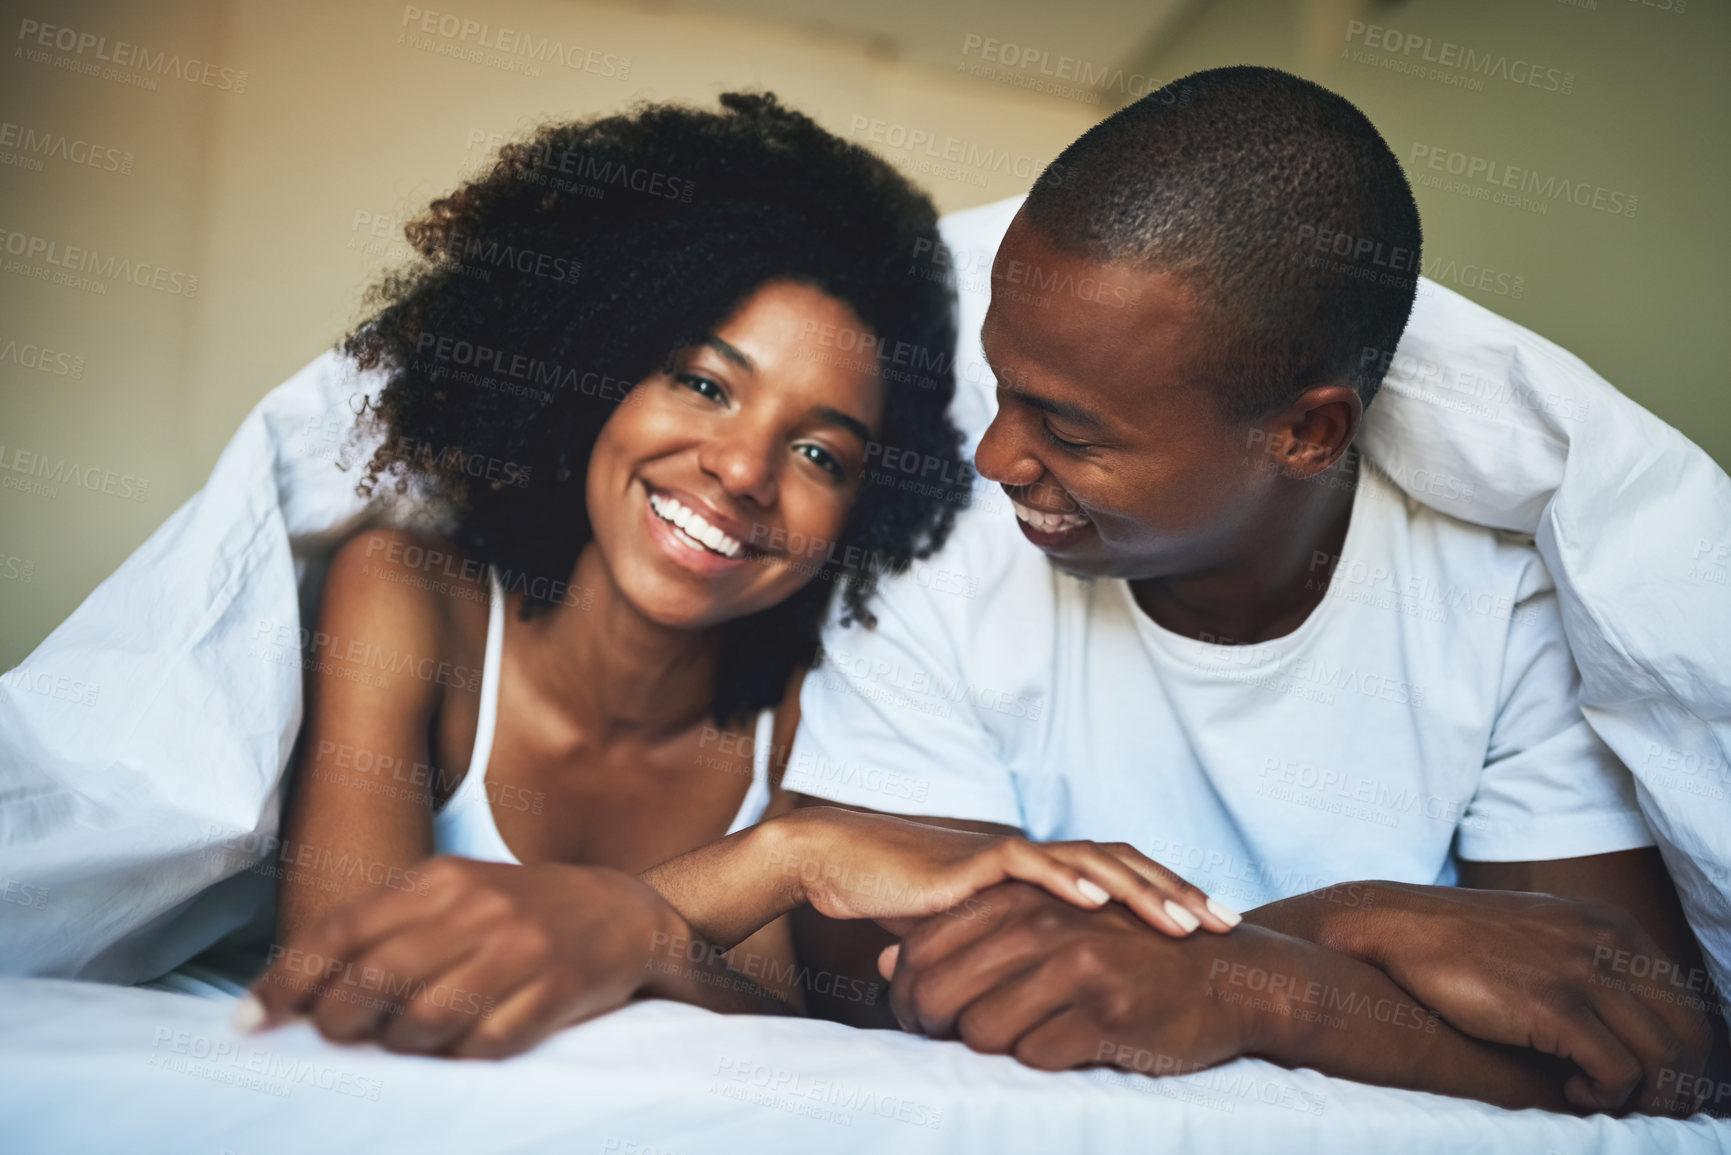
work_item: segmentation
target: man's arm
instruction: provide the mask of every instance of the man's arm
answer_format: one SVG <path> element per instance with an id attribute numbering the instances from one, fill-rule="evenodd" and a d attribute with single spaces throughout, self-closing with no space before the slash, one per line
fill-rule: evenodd
<path id="1" fill-rule="evenodd" d="M 1651 848 L 1543 862 L 1501 863 L 1461 862 L 1463 888 L 1372 882 L 1344 883 L 1260 908 L 1246 916 L 1254 924 L 1312 941 L 1378 967 L 1460 1030 L 1494 1042 L 1519 1045 L 1565 1059 L 1583 1072 L 1570 1093 L 1583 1108 L 1688 1113 L 1677 1092 L 1706 1071 L 1722 1067 L 1726 1047 L 1715 993 L 1658 853 Z"/>
<path id="2" fill-rule="evenodd" d="M 1459 862 L 1459 886 L 1476 890 L 1541 893 L 1586 903 L 1606 903 L 1628 912 L 1664 952 L 1681 966 L 1699 967 L 1700 951 L 1658 851 L 1652 847 L 1577 858 L 1530 862 Z M 1375 927 L 1378 891 L 1389 884 L 1355 880 L 1263 906 L 1246 914 L 1250 922 L 1353 953 Z"/>
<path id="3" fill-rule="evenodd" d="M 1663 952 L 1656 957 L 1605 949 L 1606 944 L 1594 945 L 1594 977 L 1601 985 L 1634 990 L 1654 1005 L 1655 1012 L 1674 1023 L 1681 1037 L 1698 1039 L 1701 1020 L 1711 1033 L 1710 1054 L 1690 1065 L 1688 1054 L 1644 1062 L 1646 1101 L 1655 1109 L 1686 1115 L 1691 1109 L 1680 1092 L 1707 1074 L 1714 1085 L 1731 1083 L 1731 1046 L 1723 1004 L 1659 851 L 1651 848 L 1542 862 L 1489 863 L 1461 861 L 1461 885 L 1483 890 L 1536 892 L 1618 907 L 1633 917 Z"/>
<path id="4" fill-rule="evenodd" d="M 1035 1068 L 1058 1069 L 1105 1064 L 1152 1074 L 1188 1073 L 1244 1055 L 1366 1082 L 1468 1097 L 1508 1107 L 1568 1108 L 1556 1082 L 1505 1048 L 1471 1039 L 1442 1022 L 1376 968 L 1309 942 L 1250 925 L 1227 935 L 1173 939 L 1150 932 L 1116 906 L 1090 912 L 1067 910 L 1029 888 L 1009 884 L 982 893 L 980 914 L 954 912 L 926 920 L 905 938 L 893 963 L 892 1008 L 902 1026 L 938 1037 L 958 1036 L 976 1051 L 1011 1054 Z"/>
<path id="5" fill-rule="evenodd" d="M 1643 1063 L 1646 1079 L 1644 1098 L 1651 1109 L 1688 1114 L 1677 1094 L 1691 1076 L 1710 1075 L 1716 1084 L 1731 1075 L 1731 1048 L 1722 1001 L 1657 847 L 1550 861 L 1499 863 L 1461 861 L 1461 885 L 1481 890 L 1534 892 L 1619 908 L 1633 918 L 1660 949 L 1651 957 L 1605 949 L 1608 944 L 1594 944 L 1594 981 L 1599 985 L 1631 990 L 1645 999 L 1685 1043 L 1684 1054 L 1661 1056 Z M 1700 1052 L 1700 1030 L 1704 1025 L 1711 1034 L 1708 1055 L 1690 1060 Z"/>
<path id="6" fill-rule="evenodd" d="M 1629 913 L 1666 954 L 1680 965 L 1697 969 L 1702 966 L 1701 953 L 1658 849 L 1646 848 L 1551 861 L 1521 862 L 1459 862 L 1460 885 L 1479 890 L 1536 892 L 1584 902 L 1611 904 Z"/>

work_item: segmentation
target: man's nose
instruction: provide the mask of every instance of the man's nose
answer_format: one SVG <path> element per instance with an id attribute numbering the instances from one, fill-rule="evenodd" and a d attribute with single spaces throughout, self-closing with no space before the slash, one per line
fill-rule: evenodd
<path id="1" fill-rule="evenodd" d="M 1044 476 L 1044 468 L 1027 450 L 1021 434 L 1013 426 L 1013 421 L 1000 406 L 976 449 L 974 467 L 979 475 L 1001 485 L 1020 487 L 1032 486 Z"/>

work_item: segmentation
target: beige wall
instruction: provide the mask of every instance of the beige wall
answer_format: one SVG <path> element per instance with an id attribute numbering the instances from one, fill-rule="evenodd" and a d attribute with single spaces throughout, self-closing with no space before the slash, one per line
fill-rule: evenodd
<path id="1" fill-rule="evenodd" d="M 1731 363 L 1725 264 L 1731 245 L 1726 188 L 1731 182 L 1731 5 L 1715 0 L 1595 0 L 1460 0 L 1417 0 L 1396 4 L 1341 0 L 1216 0 L 1201 6 L 1141 64 L 1162 77 L 1232 63 L 1264 64 L 1294 71 L 1351 98 L 1373 119 L 1414 179 L 1425 232 L 1425 269 L 1438 280 L 1570 349 L 1633 398 L 1685 433 L 1724 466 L 1731 465 L 1731 407 L 1726 398 L 1726 366 Z M 1525 195 L 1547 211 L 1477 199 L 1500 190 L 1476 176 L 1463 192 L 1419 183 L 1425 177 L 1450 182 L 1449 165 L 1469 165 L 1474 157 L 1497 164 L 1499 176 L 1541 190 L 1554 176 L 1556 197 Z M 1469 78 L 1460 61 L 1468 50 L 1489 63 L 1480 90 L 1390 66 L 1437 68 L 1451 78 Z M 1632 216 L 1562 202 L 1562 181 L 1600 191 L 1602 205 L 1634 207 Z M 1530 75 L 1522 65 L 1538 65 L 1538 87 L 1501 78 Z M 1392 30 L 1401 36 L 1399 52 L 1386 47 Z"/>
<path id="2" fill-rule="evenodd" d="M 264 4 L 258 0 L 5 0 L 0 26 L 12 44 L 0 61 L 0 120 L 80 156 L 97 146 L 96 167 L 0 142 L 18 163 L 0 163 L 0 242 L 73 245 L 161 271 L 160 288 L 106 279 L 106 292 L 37 280 L 46 260 L 0 254 L 0 481 L 33 484 L 15 469 L 19 452 L 82 468 L 97 487 L 0 488 L 0 669 L 18 662 L 201 483 L 233 428 L 256 400 L 354 324 L 367 281 L 407 251 L 391 224 L 372 236 L 371 221 L 399 221 L 483 163 L 487 140 L 550 119 L 618 109 L 636 98 L 708 100 L 729 87 L 768 87 L 843 135 L 883 137 L 876 147 L 921 181 L 946 211 L 1024 191 L 1029 175 L 1111 106 L 1031 92 L 1009 81 L 1038 78 L 1033 68 L 967 75 L 958 50 L 904 52 L 925 63 L 898 63 L 879 36 L 851 37 L 672 6 L 614 7 L 563 0 L 425 0 L 421 5 L 596 51 L 593 72 L 542 63 L 538 77 L 444 54 L 458 42 L 403 26 L 406 4 L 362 0 Z M 1628 0 L 1598 0 L 1597 11 L 1537 0 L 1416 0 L 1397 6 L 1342 0 L 1204 0 L 1140 55 L 1139 72 L 1165 79 L 1208 64 L 1247 61 L 1287 66 L 1349 95 L 1370 112 L 1405 161 L 1421 143 L 1639 197 L 1633 217 L 1554 203 L 1544 215 L 1421 186 L 1429 253 L 1446 261 L 1438 278 L 1564 344 L 1719 457 L 1731 462 L 1731 419 L 1715 390 L 1731 344 L 1719 281 L 1729 233 L 1722 209 L 1731 96 L 1726 7 L 1692 0 L 1681 14 Z M 1477 93 L 1339 56 L 1362 8 L 1388 13 L 1374 22 L 1575 75 L 1567 95 L 1491 79 Z M 123 82 L 146 71 L 135 58 L 89 76 L 60 65 L 103 66 L 75 34 L 128 43 L 217 70 L 157 78 L 154 91 Z M 921 154 L 890 144 L 916 132 L 1010 159 L 1009 166 L 922 167 Z M 1052 42 L 1022 45 L 1061 55 L 1075 8 L 1020 5 L 1052 22 Z M 42 48 L 18 35 L 27 20 L 73 30 L 72 51 Z M 45 347 L 78 376 L 27 368 L 25 350 Z M 1495 273 L 1483 289 L 1466 284 L 1468 265 Z"/>
<path id="3" fill-rule="evenodd" d="M 221 100 L 243 99 L 184 80 L 159 79 L 155 91 L 55 67 L 54 60 L 92 61 L 18 38 L 26 18 L 81 31 L 111 30 L 150 49 L 169 45 L 185 59 L 221 58 L 219 13 L 208 0 L 164 4 L 149 21 L 120 20 L 121 6 L 66 2 L 3 6 L 6 47 L 0 62 L 0 293 L 0 623 L 0 669 L 17 662 L 195 488 L 215 456 L 187 433 L 197 313 L 205 287 L 195 297 L 99 276 L 82 285 L 44 283 L 33 274 L 63 272 L 46 259 L 81 261 L 68 245 L 133 269 L 168 270 L 167 289 L 203 265 L 200 219 L 213 162 L 215 116 Z M 53 474 L 75 465 L 97 488 L 41 482 L 29 472 L 44 459 Z M 28 367 L 47 350 L 49 371 Z"/>

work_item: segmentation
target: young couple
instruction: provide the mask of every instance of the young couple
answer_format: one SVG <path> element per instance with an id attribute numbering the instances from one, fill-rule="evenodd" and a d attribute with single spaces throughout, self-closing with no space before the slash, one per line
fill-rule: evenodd
<path id="1" fill-rule="evenodd" d="M 239 1018 L 255 1027 L 307 1015 L 327 1037 L 434 1055 L 501 1056 L 641 995 L 748 1013 L 806 1013 L 920 1031 L 1052 1069 L 1102 1063 L 1168 1073 L 1251 1055 L 1367 1081 L 1568 1111 L 1678 1110 L 1678 1078 L 1705 1070 L 1716 1040 L 1703 1015 L 1607 977 L 1607 949 L 1687 968 L 1700 962 L 1623 770 L 1586 726 L 1549 582 L 1531 546 L 1412 505 L 1351 446 L 1363 412 L 1410 311 L 1415 284 L 1370 283 L 1300 243 L 1307 225 L 1418 252 L 1418 213 L 1396 159 L 1357 109 L 1317 86 L 1265 68 L 1199 72 L 1111 117 L 1070 146 L 1035 187 L 1002 244 L 982 340 L 1000 389 L 974 468 L 1008 494 L 1016 517 L 878 467 L 894 451 L 957 478 L 951 299 L 912 263 L 938 246 L 933 206 L 889 167 L 766 97 L 725 95 L 721 114 L 666 107 L 544 130 L 409 226 L 422 263 L 387 282 L 345 351 L 387 378 L 366 419 L 382 437 L 365 482 L 410 489 L 447 515 L 445 538 L 368 531 L 333 559 L 318 630 L 334 641 L 315 667 L 284 844 L 314 850 L 282 884 L 278 950 Z M 1472 590 L 1460 613 L 1407 615 L 1352 587 L 1369 568 Z M 610 191 L 594 200 L 555 176 L 571 158 L 679 176 L 689 201 Z M 442 358 L 462 341 L 571 384 L 527 399 Z M 938 549 L 978 592 L 963 599 L 903 571 Z M 453 677 L 376 676 L 374 652 L 409 654 Z M 565 260 L 573 279 L 490 259 L 499 248 Z M 362 767 L 416 766 L 425 789 L 397 789 Z M 998 713 L 987 700 L 1040 701 L 1043 709 Z"/>

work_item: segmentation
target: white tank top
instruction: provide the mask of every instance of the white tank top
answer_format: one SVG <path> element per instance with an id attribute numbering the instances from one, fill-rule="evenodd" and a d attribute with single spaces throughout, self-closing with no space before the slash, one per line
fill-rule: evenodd
<path id="1" fill-rule="evenodd" d="M 500 666 L 504 632 L 505 598 L 496 574 L 489 570 L 491 591 L 477 730 L 469 768 L 459 787 L 434 817 L 434 854 L 455 855 L 486 861 L 519 863 L 497 829 L 486 788 L 485 779 L 495 732 Z M 729 835 L 759 821 L 769 801 L 768 771 L 773 734 L 774 711 L 766 708 L 758 714 L 752 748 L 752 783 L 728 831 Z"/>

